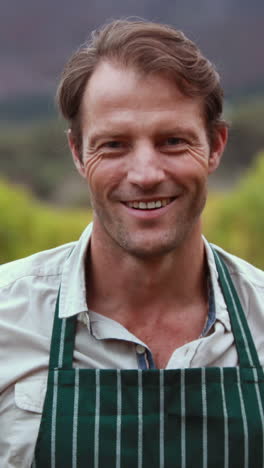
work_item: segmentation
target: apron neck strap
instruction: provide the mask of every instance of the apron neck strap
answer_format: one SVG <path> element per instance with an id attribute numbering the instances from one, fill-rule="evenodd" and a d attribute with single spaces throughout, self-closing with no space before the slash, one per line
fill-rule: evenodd
<path id="1" fill-rule="evenodd" d="M 220 286 L 226 303 L 230 318 L 232 330 L 234 336 L 240 367 L 261 367 L 256 349 L 249 328 L 245 314 L 242 307 L 237 293 L 229 272 L 224 262 L 211 244 L 211 248 L 213 252 L 218 273 Z"/>
<path id="2" fill-rule="evenodd" d="M 60 368 L 68 369 L 72 368 L 73 356 L 75 340 L 76 322 L 77 316 L 75 315 L 66 319 L 67 318 L 59 319 L 59 313 L 60 289 L 57 296 L 55 314 L 52 334 L 49 367 L 50 370 L 55 369 L 62 369 Z"/>

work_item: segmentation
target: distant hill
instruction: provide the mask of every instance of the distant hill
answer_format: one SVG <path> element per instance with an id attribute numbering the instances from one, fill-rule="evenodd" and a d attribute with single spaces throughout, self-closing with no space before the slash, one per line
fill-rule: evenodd
<path id="1" fill-rule="evenodd" d="M 0 57 L 1 63 L 0 86 L 0 99 L 8 99 L 12 96 L 53 95 L 64 63 L 69 56 L 88 36 L 90 31 L 108 19 L 136 15 L 148 19 L 172 24 L 182 29 L 199 44 L 201 48 L 217 66 L 223 77 L 223 81 L 227 94 L 232 96 L 247 93 L 260 92 L 264 90 L 264 60 L 263 54 L 264 32 L 264 0 L 190 0 L 183 2 L 172 0 L 113 0 L 79 0 L 75 2 L 68 0 L 45 0 L 45 2 L 38 2 L 31 0 L 2 0 L 0 22 Z"/>

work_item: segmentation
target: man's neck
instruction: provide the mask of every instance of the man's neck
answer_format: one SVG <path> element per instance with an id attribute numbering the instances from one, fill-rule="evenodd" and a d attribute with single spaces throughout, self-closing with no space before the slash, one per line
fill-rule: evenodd
<path id="1" fill-rule="evenodd" d="M 203 241 L 200 232 L 195 232 L 190 238 L 168 254 L 156 258 L 142 259 L 124 253 L 118 254 L 118 250 L 114 253 L 106 246 L 98 245 L 97 239 L 92 237 L 90 256 L 87 266 L 87 292 L 89 308 L 108 317 L 118 321 L 128 328 L 135 322 L 144 324 L 147 320 L 155 323 L 162 315 L 164 319 L 167 314 L 168 321 L 171 314 L 175 315 L 176 310 L 182 311 L 193 307 L 195 303 L 206 302 L 206 265 Z"/>

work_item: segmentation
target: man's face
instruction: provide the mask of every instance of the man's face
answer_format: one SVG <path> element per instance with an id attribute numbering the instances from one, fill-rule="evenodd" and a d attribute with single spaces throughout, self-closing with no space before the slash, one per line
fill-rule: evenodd
<path id="1" fill-rule="evenodd" d="M 224 138 L 220 135 L 214 148 L 209 148 L 202 111 L 202 104 L 199 98 L 191 98 L 184 96 L 170 79 L 161 75 L 142 77 L 135 71 L 106 63 L 101 63 L 92 76 L 85 90 L 82 102 L 82 132 L 83 158 L 94 214 L 94 234 L 114 248 L 139 257 L 146 257 L 160 255 L 179 247 L 181 243 L 197 229 L 201 212 L 206 200 L 208 174 L 216 168 L 224 145 Z M 71 146 L 74 154 L 74 145 L 71 141 Z"/>

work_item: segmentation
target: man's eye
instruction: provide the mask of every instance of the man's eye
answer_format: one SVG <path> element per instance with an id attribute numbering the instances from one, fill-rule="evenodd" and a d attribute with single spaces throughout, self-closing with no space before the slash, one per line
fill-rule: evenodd
<path id="1" fill-rule="evenodd" d="M 178 145 L 184 143 L 184 140 L 182 138 L 174 137 L 170 137 L 165 140 L 165 145 L 173 145 L 171 146 Z"/>
<path id="2" fill-rule="evenodd" d="M 122 143 L 121 141 L 113 140 L 114 141 L 109 141 L 105 143 L 104 144 L 105 147 L 113 149 L 117 149 L 122 147 Z"/>

